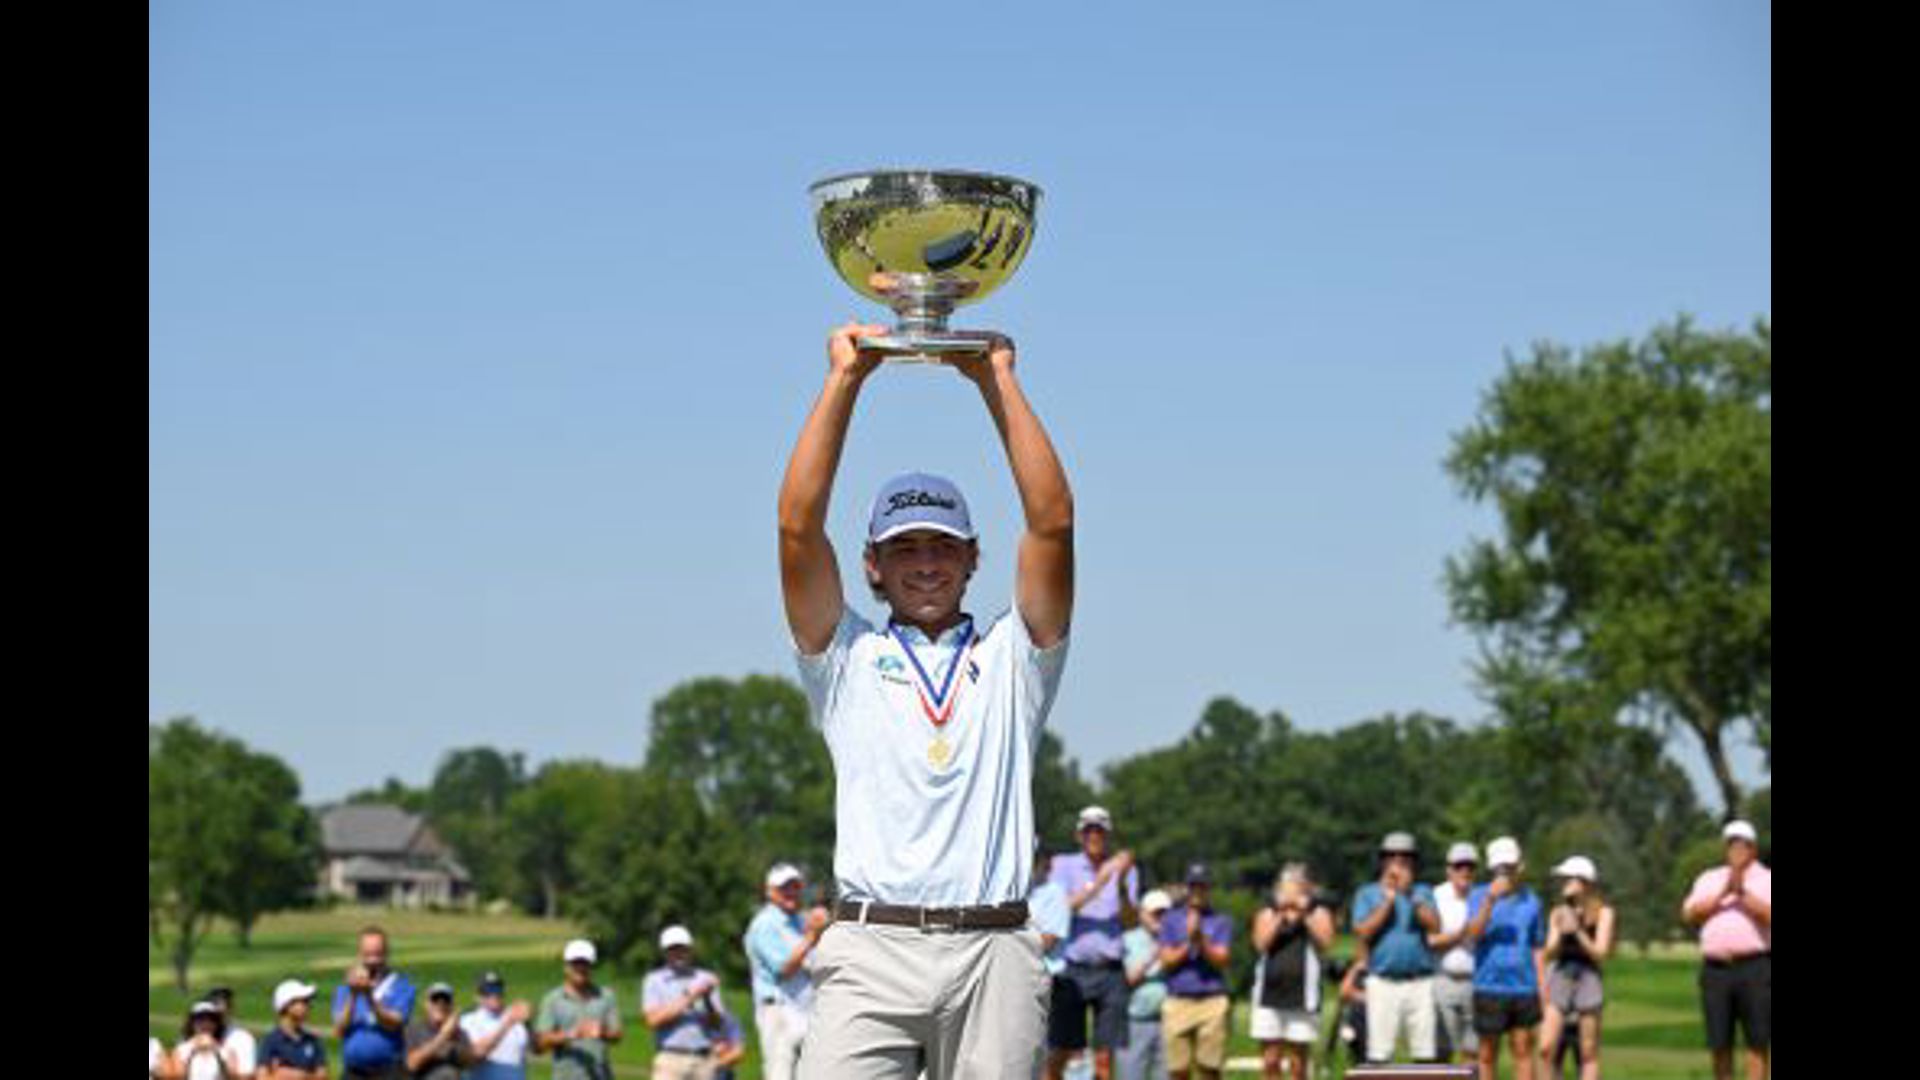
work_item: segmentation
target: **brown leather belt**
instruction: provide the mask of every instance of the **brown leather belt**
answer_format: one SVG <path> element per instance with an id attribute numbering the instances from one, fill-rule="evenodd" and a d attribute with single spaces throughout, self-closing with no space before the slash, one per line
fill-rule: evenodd
<path id="1" fill-rule="evenodd" d="M 989 930 L 1017 929 L 1028 925 L 1029 915 L 1027 903 L 1022 901 L 990 906 L 929 908 L 871 902 L 842 900 L 835 903 L 834 914 L 836 921 L 912 927 L 922 929 Z"/>

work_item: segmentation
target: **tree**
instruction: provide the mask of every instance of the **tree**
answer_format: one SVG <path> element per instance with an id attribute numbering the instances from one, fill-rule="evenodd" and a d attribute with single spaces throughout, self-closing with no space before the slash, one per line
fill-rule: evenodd
<path id="1" fill-rule="evenodd" d="M 1685 320 L 1656 329 L 1645 342 L 1603 344 L 1576 358 L 1558 344 L 1537 344 L 1529 362 L 1512 362 L 1485 397 L 1477 421 L 1457 436 L 1445 467 L 1469 499 L 1495 505 L 1504 525 L 1500 539 L 1476 541 L 1446 567 L 1453 613 L 1487 641 L 1480 677 L 1496 700 L 1558 704 L 1549 721 L 1589 725 L 1622 717 L 1647 719 L 1665 730 L 1683 726 L 1699 738 L 1729 817 L 1743 804 L 1728 758 L 1728 741 L 1743 732 L 1771 754 L 1771 331 L 1764 320 L 1749 333 L 1702 333 Z"/>
<path id="2" fill-rule="evenodd" d="M 505 848 L 506 808 L 511 797 L 527 783 L 524 754 L 506 754 L 485 746 L 452 750 L 442 757 L 425 796 L 426 814 L 440 836 L 450 845 L 484 896 L 504 896 L 513 888 L 512 870 Z"/>
<path id="3" fill-rule="evenodd" d="M 619 819 L 614 810 L 624 771 L 593 761 L 548 762 L 528 784 L 508 798 L 505 817 L 506 842 L 504 853 L 513 870 L 516 890 L 524 908 L 558 919 L 579 878 L 578 847 L 599 833 L 644 827 L 644 823 Z"/>
<path id="4" fill-rule="evenodd" d="M 351 805 L 375 804 L 396 806 L 409 813 L 420 814 L 426 812 L 429 795 L 427 791 L 407 785 L 396 777 L 388 777 L 380 787 L 364 789 L 350 793 L 342 802 Z"/>
<path id="5" fill-rule="evenodd" d="M 237 740 L 208 731 L 189 718 L 177 718 L 160 727 L 149 726 L 149 928 L 156 945 L 168 953 L 178 987 L 185 991 L 192 958 L 217 916 L 230 916 L 239 927 L 243 944 L 259 914 L 297 902 L 312 887 L 316 862 L 312 822 L 298 802 L 299 786 L 290 769 L 273 757 L 251 752 Z"/>
<path id="6" fill-rule="evenodd" d="M 1037 835 L 1049 850 L 1064 850 L 1075 846 L 1074 830 L 1079 810 L 1098 801 L 1094 787 L 1081 776 L 1078 763 L 1066 756 L 1064 742 L 1053 731 L 1043 728 L 1035 752 L 1032 793 Z"/>
<path id="7" fill-rule="evenodd" d="M 706 677 L 680 684 L 654 704 L 645 770 L 658 776 L 680 778 L 691 784 L 707 814 L 745 838 L 746 858 L 764 867 L 775 861 L 792 861 L 820 875 L 831 866 L 834 838 L 834 781 L 830 758 L 820 734 L 812 727 L 806 696 L 786 679 L 751 675 L 739 681 Z"/>
<path id="8" fill-rule="evenodd" d="M 251 947 L 251 930 L 263 913 L 303 905 L 314 891 L 320 860 L 317 826 L 310 812 L 301 804 L 299 779 L 285 763 L 272 755 L 250 752 L 235 743 L 227 782 L 233 786 L 229 794 L 236 814 L 241 815 L 234 835 L 237 846 L 227 862 L 215 896 L 219 911 L 235 923 L 241 948 Z"/>
<path id="9" fill-rule="evenodd" d="M 645 825 L 593 830 L 581 839 L 577 848 L 578 885 L 570 909 L 611 957 L 636 968 L 665 960 L 654 947 L 659 930 L 675 923 L 687 925 L 701 945 L 703 960 L 736 982 L 745 977 L 744 953 L 736 945 L 761 896 L 757 884 L 764 869 L 751 853 L 751 831 L 717 819 L 704 806 L 695 785 L 687 779 L 650 771 L 621 773 L 609 809 L 615 821 Z"/>

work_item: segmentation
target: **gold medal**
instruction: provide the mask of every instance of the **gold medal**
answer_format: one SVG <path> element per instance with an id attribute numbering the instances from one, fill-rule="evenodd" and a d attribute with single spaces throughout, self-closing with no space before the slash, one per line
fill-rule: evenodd
<path id="1" fill-rule="evenodd" d="M 952 748 L 943 735 L 937 735 L 928 747 L 927 758 L 929 763 L 937 772 L 945 769 L 952 757 Z"/>

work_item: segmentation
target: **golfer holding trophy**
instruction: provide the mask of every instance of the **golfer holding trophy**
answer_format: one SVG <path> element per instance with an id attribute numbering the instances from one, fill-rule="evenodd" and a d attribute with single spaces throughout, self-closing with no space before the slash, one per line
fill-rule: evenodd
<path id="1" fill-rule="evenodd" d="M 858 292 L 894 307 L 899 326 L 845 324 L 829 334 L 827 378 L 789 461 L 779 499 L 779 550 L 784 601 L 803 684 L 836 769 L 835 917 L 813 954 L 814 1010 L 798 1067 L 803 1080 L 996 1078 L 1040 1075 L 1050 985 L 1026 908 L 1035 830 L 1031 787 L 1033 755 L 1063 672 L 1073 597 L 1073 501 L 1063 466 L 1017 380 L 1015 344 L 999 334 L 948 330 L 952 308 L 984 298 L 1015 272 L 1032 240 L 1039 189 L 1019 180 L 963 172 L 897 171 L 833 178 L 812 188 L 819 235 L 835 268 Z M 912 471 L 885 483 L 871 506 L 862 559 L 866 584 L 888 613 L 878 626 L 849 607 L 826 525 L 834 478 L 861 387 L 887 361 L 947 364 L 978 392 L 1005 448 L 1024 513 L 1011 611 L 978 621 L 963 603 L 980 554 L 967 502 L 951 481 Z"/>

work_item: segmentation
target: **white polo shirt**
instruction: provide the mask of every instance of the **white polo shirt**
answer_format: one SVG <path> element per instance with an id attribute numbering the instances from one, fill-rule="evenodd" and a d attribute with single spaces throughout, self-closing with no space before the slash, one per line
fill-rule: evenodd
<path id="1" fill-rule="evenodd" d="M 1043 651 L 1035 646 L 1022 619 L 1012 611 L 987 625 L 976 625 L 977 638 L 965 652 L 966 622 L 930 642 L 918 629 L 899 627 L 936 692 L 957 662 L 966 664 L 952 679 L 953 714 L 940 732 L 951 753 L 942 767 L 928 758 L 937 730 L 925 714 L 915 666 L 898 640 L 848 608 L 830 644 L 820 655 L 798 657 L 801 680 L 835 766 L 837 838 L 835 869 L 840 898 L 935 907 L 984 905 L 1024 900 L 1029 892 L 1033 847 L 1032 765 L 1040 731 L 1055 698 L 1066 658 L 1067 640 Z"/>

